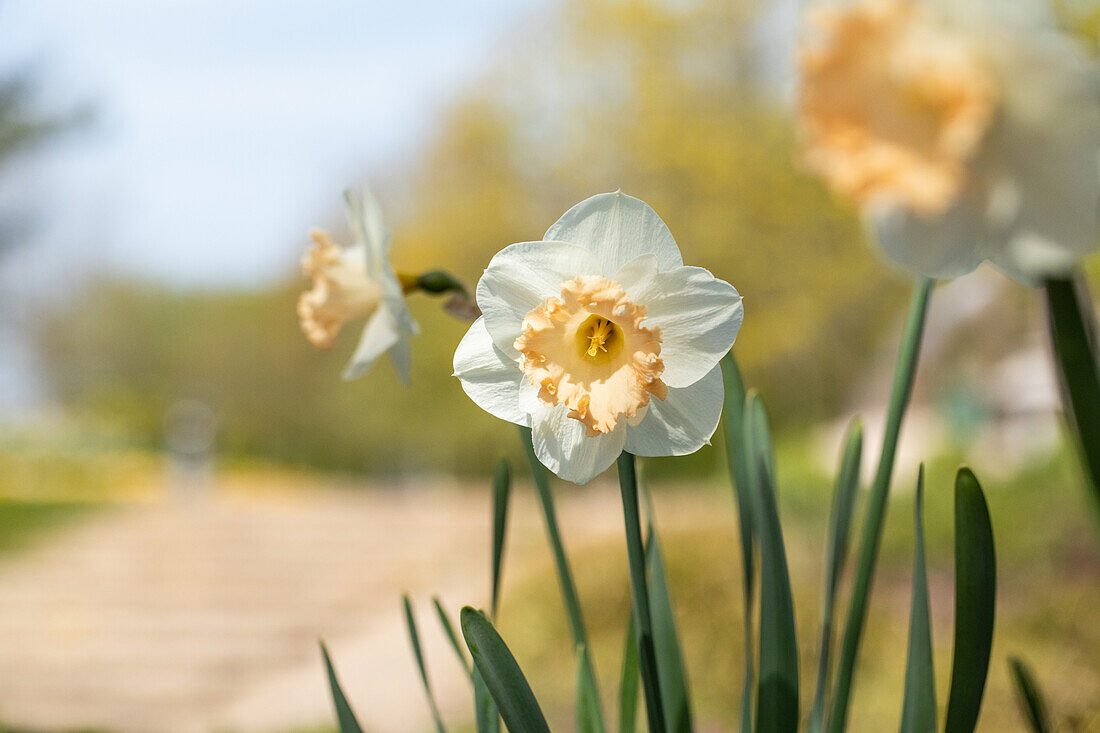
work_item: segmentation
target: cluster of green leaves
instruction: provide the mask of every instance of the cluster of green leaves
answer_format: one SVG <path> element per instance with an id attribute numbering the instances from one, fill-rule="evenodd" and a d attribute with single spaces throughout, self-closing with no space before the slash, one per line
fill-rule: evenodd
<path id="1" fill-rule="evenodd" d="M 745 641 L 740 727 L 743 733 L 797 732 L 803 721 L 794 602 L 777 500 L 776 461 L 768 415 L 758 393 L 747 390 L 732 353 L 723 360 L 725 444 L 741 529 Z M 847 563 L 857 504 L 863 437 L 858 422 L 850 428 L 841 453 L 825 544 L 824 584 L 816 683 L 806 725 L 812 733 L 844 731 L 884 521 L 902 419 L 910 399 L 932 282 L 921 278 L 915 285 L 890 398 L 883 446 L 866 505 L 851 597 L 847 607 L 839 661 L 832 663 L 833 619 L 839 612 L 837 597 Z M 632 597 L 618 698 L 619 733 L 635 731 L 640 691 L 651 733 L 693 731 L 690 692 L 653 511 L 632 454 L 622 453 L 619 464 Z M 995 615 L 996 563 L 991 518 L 982 488 L 971 470 L 961 467 L 955 477 L 955 599 L 953 658 L 943 731 L 963 733 L 976 729 L 989 668 Z M 498 714 L 510 731 L 540 733 L 549 727 L 529 683 L 493 623 L 497 606 L 511 476 L 505 465 L 497 470 L 494 487 L 492 615 L 467 607 L 461 612 L 461 630 L 473 661 L 470 665 L 443 606 L 435 601 L 440 620 L 473 685 L 479 733 L 499 731 Z M 1095 427 L 1100 386 L 1087 297 L 1070 281 L 1052 281 L 1046 284 L 1053 340 L 1069 411 L 1090 477 L 1095 483 Z M 906 733 L 939 731 L 933 652 L 933 631 L 923 525 L 924 466 L 917 478 L 914 508 L 914 550 L 907 658 L 901 710 L 901 730 Z M 604 733 L 607 729 L 577 592 L 559 529 L 547 472 L 534 455 L 529 430 L 521 429 L 541 506 L 575 646 L 577 663 L 576 728 L 585 733 Z M 1021 660 L 1011 659 L 1010 668 L 1030 731 L 1051 731 L 1051 718 L 1035 677 Z M 408 598 L 404 605 L 413 649 L 438 731 L 445 730 L 432 694 Z M 343 733 L 359 731 L 325 654 Z M 642 531 L 639 494 L 646 496 L 646 535 Z"/>
<path id="2" fill-rule="evenodd" d="M 746 567 L 745 596 L 748 651 L 741 705 L 742 731 L 797 731 L 802 721 L 799 684 L 799 659 L 792 592 L 776 498 L 776 467 L 768 418 L 760 396 L 747 392 L 731 354 L 723 363 L 727 397 L 723 417 L 733 485 L 742 523 Z M 637 730 L 638 693 L 642 691 L 649 731 L 687 733 L 693 729 L 689 687 L 679 643 L 661 548 L 647 494 L 646 537 L 642 536 L 638 497 L 640 483 L 633 456 L 624 453 L 619 464 L 633 599 L 622 663 L 618 728 L 621 733 Z M 960 469 L 956 481 L 956 614 L 954 659 L 945 731 L 972 731 L 977 723 L 990 657 L 995 589 L 995 565 L 991 524 L 982 490 L 970 470 Z M 509 481 L 507 471 L 498 471 L 494 489 L 493 610 L 489 615 L 470 607 L 462 609 L 459 626 L 473 661 L 470 666 L 449 618 L 437 602 L 440 620 L 472 681 L 479 733 L 498 731 L 498 713 L 510 731 L 539 733 L 550 730 L 532 688 L 492 621 L 498 599 Z M 808 729 L 844 731 L 854 666 L 830 664 L 831 631 L 838 585 L 845 568 L 857 494 L 863 434 L 857 424 L 849 433 L 842 453 L 826 546 L 825 584 L 818 677 Z M 902 711 L 902 731 L 937 731 L 931 621 L 921 518 L 923 472 L 917 488 L 915 553 L 909 647 Z M 580 732 L 604 733 L 607 729 L 594 669 L 586 652 L 584 623 L 558 528 L 545 470 L 532 455 L 531 463 L 557 565 L 562 594 L 577 643 L 576 727 Z M 918 285 L 894 396 L 898 421 L 908 397 L 928 288 Z M 406 598 L 406 610 L 412 646 L 438 731 L 444 730 L 420 650 L 419 635 Z M 329 665 L 337 714 L 343 733 L 357 733 L 359 728 Z M 866 522 L 879 526 L 866 527 L 861 559 L 876 552 L 881 523 L 871 500 Z M 849 603 L 848 628 L 858 635 L 866 598 Z M 869 584 L 856 584 L 856 592 L 869 593 Z M 883 460 L 893 461 L 889 448 Z"/>

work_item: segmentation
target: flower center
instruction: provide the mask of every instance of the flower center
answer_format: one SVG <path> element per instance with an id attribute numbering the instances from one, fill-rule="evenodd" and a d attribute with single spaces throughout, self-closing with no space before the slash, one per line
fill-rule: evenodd
<path id="1" fill-rule="evenodd" d="M 578 347 L 588 359 L 598 364 L 606 364 L 618 356 L 623 347 L 623 338 L 622 329 L 613 322 L 599 315 L 592 314 L 582 323 L 581 327 L 577 329 L 576 336 Z"/>
<path id="2" fill-rule="evenodd" d="M 620 284 L 599 276 L 580 276 L 561 284 L 561 296 L 549 298 L 525 316 L 522 333 L 514 345 L 521 355 L 520 366 L 529 382 L 539 388 L 538 399 L 549 406 L 564 405 L 569 408 L 568 416 L 584 423 L 589 436 L 612 432 L 621 418 L 635 419 L 653 396 L 663 400 L 667 394 L 667 386 L 659 379 L 665 367 L 659 357 L 661 346 L 661 330 L 642 326 L 647 308 L 631 302 Z"/>

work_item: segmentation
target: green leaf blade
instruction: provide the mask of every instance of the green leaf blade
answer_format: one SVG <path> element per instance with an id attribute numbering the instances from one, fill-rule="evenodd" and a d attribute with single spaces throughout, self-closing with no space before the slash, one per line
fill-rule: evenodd
<path id="1" fill-rule="evenodd" d="M 924 469 L 922 464 L 918 477 L 915 504 L 915 547 L 908 652 L 904 690 L 904 701 L 900 729 L 901 733 L 931 733 L 936 730 L 936 701 L 933 662 L 931 620 L 922 517 L 923 511 Z"/>
<path id="2" fill-rule="evenodd" d="M 628 620 L 628 626 L 626 640 L 624 647 L 620 684 L 619 713 L 619 733 L 635 733 L 640 679 L 639 659 L 634 616 L 632 610 Z"/>
<path id="3" fill-rule="evenodd" d="M 657 664 L 667 731 L 675 733 L 691 733 L 693 728 L 689 687 L 668 586 L 665 565 L 659 539 L 651 522 L 649 526 L 649 538 L 646 549 L 646 559 L 650 605 Z"/>
<path id="4" fill-rule="evenodd" d="M 1095 516 L 1100 528 L 1100 356 L 1096 342 L 1097 330 L 1087 286 L 1080 276 L 1075 279 L 1052 279 L 1044 283 L 1048 320 L 1062 394 L 1069 422 L 1076 434 L 1091 492 Z"/>
<path id="5" fill-rule="evenodd" d="M 1010 670 L 1022 712 L 1032 733 L 1053 733 L 1054 729 L 1044 696 L 1030 668 L 1020 659 L 1012 656 L 1009 660 Z"/>
<path id="6" fill-rule="evenodd" d="M 467 606 L 460 612 L 460 626 L 475 665 L 498 708 L 501 716 L 510 733 L 549 733 L 549 728 L 532 690 L 510 650 L 485 616 L 474 608 Z"/>
<path id="7" fill-rule="evenodd" d="M 320 646 L 336 714 L 340 733 L 364 733 L 345 695 L 339 682 L 326 645 L 321 641 Z"/>
<path id="8" fill-rule="evenodd" d="M 445 733 L 445 729 L 439 709 L 433 693 L 423 656 L 420 639 L 411 604 L 408 595 L 403 595 L 403 602 L 406 624 L 411 646 L 428 703 L 435 727 L 438 733 Z"/>
<path id="9" fill-rule="evenodd" d="M 604 733 L 602 713 L 599 707 L 599 700 L 595 693 L 594 676 L 589 657 L 583 647 L 578 647 L 576 656 L 577 662 L 577 690 L 576 719 L 578 733 Z"/>
<path id="10" fill-rule="evenodd" d="M 797 730 L 799 722 L 799 686 L 797 636 L 789 575 L 774 489 L 774 456 L 766 411 L 759 397 L 750 393 L 745 414 L 745 429 L 750 449 L 750 480 L 755 488 L 753 509 L 760 548 L 760 620 L 756 730 L 760 733 L 792 733 Z"/>
<path id="11" fill-rule="evenodd" d="M 945 733 L 969 733 L 977 723 L 988 672 L 994 625 L 996 586 L 996 566 L 993 534 L 987 503 L 977 479 L 969 469 L 963 468 L 957 473 L 955 499 L 955 569 L 956 579 L 954 652 Z"/>
<path id="12" fill-rule="evenodd" d="M 434 596 L 432 601 L 441 625 L 460 663 L 468 676 L 472 676 L 472 668 L 461 643 L 458 638 L 454 627 L 439 598 Z"/>
<path id="13" fill-rule="evenodd" d="M 478 733 L 500 733 L 500 721 L 499 712 L 491 694 L 488 689 L 480 672 L 475 667 L 472 676 L 475 700 L 475 720 Z"/>
<path id="14" fill-rule="evenodd" d="M 755 604 L 754 589 L 754 519 L 752 515 L 752 502 L 744 430 L 745 386 L 732 351 L 725 355 L 721 361 L 724 389 L 724 400 L 722 422 L 727 461 L 738 512 L 741 543 L 743 590 L 743 647 L 744 667 L 742 685 L 740 727 L 741 733 L 750 733 L 753 725 L 753 695 L 755 688 L 753 614 Z"/>
<path id="15" fill-rule="evenodd" d="M 862 453 L 863 432 L 861 424 L 854 420 L 848 429 L 842 452 L 830 513 L 829 532 L 826 547 L 826 560 L 819 647 L 819 662 L 814 699 L 809 724 L 810 733 L 820 733 L 824 728 L 826 697 L 829 681 L 833 623 L 837 591 L 842 573 L 847 560 L 853 514 L 858 492 Z"/>
<path id="16" fill-rule="evenodd" d="M 493 522 L 491 608 L 492 617 L 496 618 L 498 612 L 502 569 L 507 523 L 507 518 L 511 492 L 511 468 L 507 458 L 502 458 L 498 461 L 493 478 Z"/>

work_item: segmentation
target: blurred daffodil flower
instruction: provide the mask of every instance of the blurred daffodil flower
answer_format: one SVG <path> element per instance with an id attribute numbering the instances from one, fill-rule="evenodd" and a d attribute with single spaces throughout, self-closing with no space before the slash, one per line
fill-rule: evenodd
<path id="1" fill-rule="evenodd" d="M 806 160 L 837 191 L 857 201 L 889 257 L 927 276 L 942 278 L 965 274 L 987 259 L 1018 281 L 1033 284 L 1046 276 L 1064 273 L 1097 245 L 1097 207 L 1100 200 L 1100 85 L 1094 64 L 1072 40 L 1058 31 L 1048 8 L 1039 0 L 821 0 L 808 11 L 807 35 L 801 51 L 799 102 Z"/>
<path id="2" fill-rule="evenodd" d="M 416 287 L 416 279 L 397 275 L 389 263 L 389 236 L 384 226 L 377 201 L 367 192 L 357 193 L 349 191 L 345 193 L 347 203 L 347 218 L 355 243 L 349 246 L 336 245 L 325 231 L 313 230 L 314 247 L 302 260 L 303 271 L 314 281 L 312 289 L 301 294 L 298 303 L 298 314 L 302 329 L 311 343 L 319 348 L 329 348 L 334 344 L 338 333 L 346 322 L 366 318 L 366 324 L 357 347 L 343 374 L 344 379 L 354 379 L 367 373 L 379 356 L 387 352 L 402 381 L 408 384 L 411 355 L 409 337 L 418 331 L 405 302 L 405 291 Z"/>
<path id="3" fill-rule="evenodd" d="M 467 394 L 483 409 L 497 417 L 532 428 L 534 450 L 541 462 L 564 479 L 584 484 L 610 466 L 624 449 L 641 456 L 685 455 L 708 443 L 718 424 L 724 394 L 718 360 L 732 347 L 744 314 L 738 291 L 703 268 L 684 266 L 679 249 L 662 219 L 644 202 L 619 192 L 594 196 L 571 208 L 547 231 L 542 241 L 512 244 L 492 259 L 475 290 L 482 316 L 473 324 L 455 352 L 454 370 Z"/>

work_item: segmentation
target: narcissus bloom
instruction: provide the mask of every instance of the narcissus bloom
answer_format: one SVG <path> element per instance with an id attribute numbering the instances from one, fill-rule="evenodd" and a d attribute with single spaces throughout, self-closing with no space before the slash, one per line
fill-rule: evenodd
<path id="1" fill-rule="evenodd" d="M 365 317 L 366 323 L 359 344 L 343 374 L 345 379 L 354 379 L 367 373 L 377 358 L 387 352 L 402 381 L 407 384 L 411 357 L 408 337 L 418 330 L 407 308 L 402 284 L 389 263 L 389 238 L 376 200 L 367 192 L 359 194 L 350 191 L 345 194 L 347 201 L 347 218 L 355 243 L 350 246 L 335 245 L 326 231 L 314 230 L 311 235 L 316 246 L 301 261 L 304 271 L 313 281 L 312 289 L 302 294 L 298 302 L 298 314 L 302 329 L 311 343 L 320 348 L 331 348 L 343 324 Z"/>
<path id="2" fill-rule="evenodd" d="M 594 196 L 571 208 L 547 231 L 542 241 L 513 244 L 492 258 L 475 292 L 483 316 L 473 324 L 455 352 L 454 370 L 467 394 L 482 408 L 497 417 L 532 428 L 534 452 L 556 475 L 583 484 L 610 466 L 624 449 L 641 456 L 685 455 L 708 443 L 717 426 L 724 398 L 719 359 L 733 346 L 744 314 L 738 291 L 703 268 L 684 266 L 679 249 L 665 224 L 646 203 L 619 192 Z"/>
<path id="3" fill-rule="evenodd" d="M 888 256 L 930 277 L 954 277 L 970 271 L 988 259 L 1015 279 L 1030 283 L 1049 275 L 1063 273 L 1097 245 L 1097 208 L 1100 201 L 1100 85 L 1094 64 L 1057 28 L 1046 4 L 1038 0 L 819 0 L 808 12 L 807 36 L 800 55 L 801 78 L 799 100 L 806 161 L 838 191 L 860 204 Z"/>

